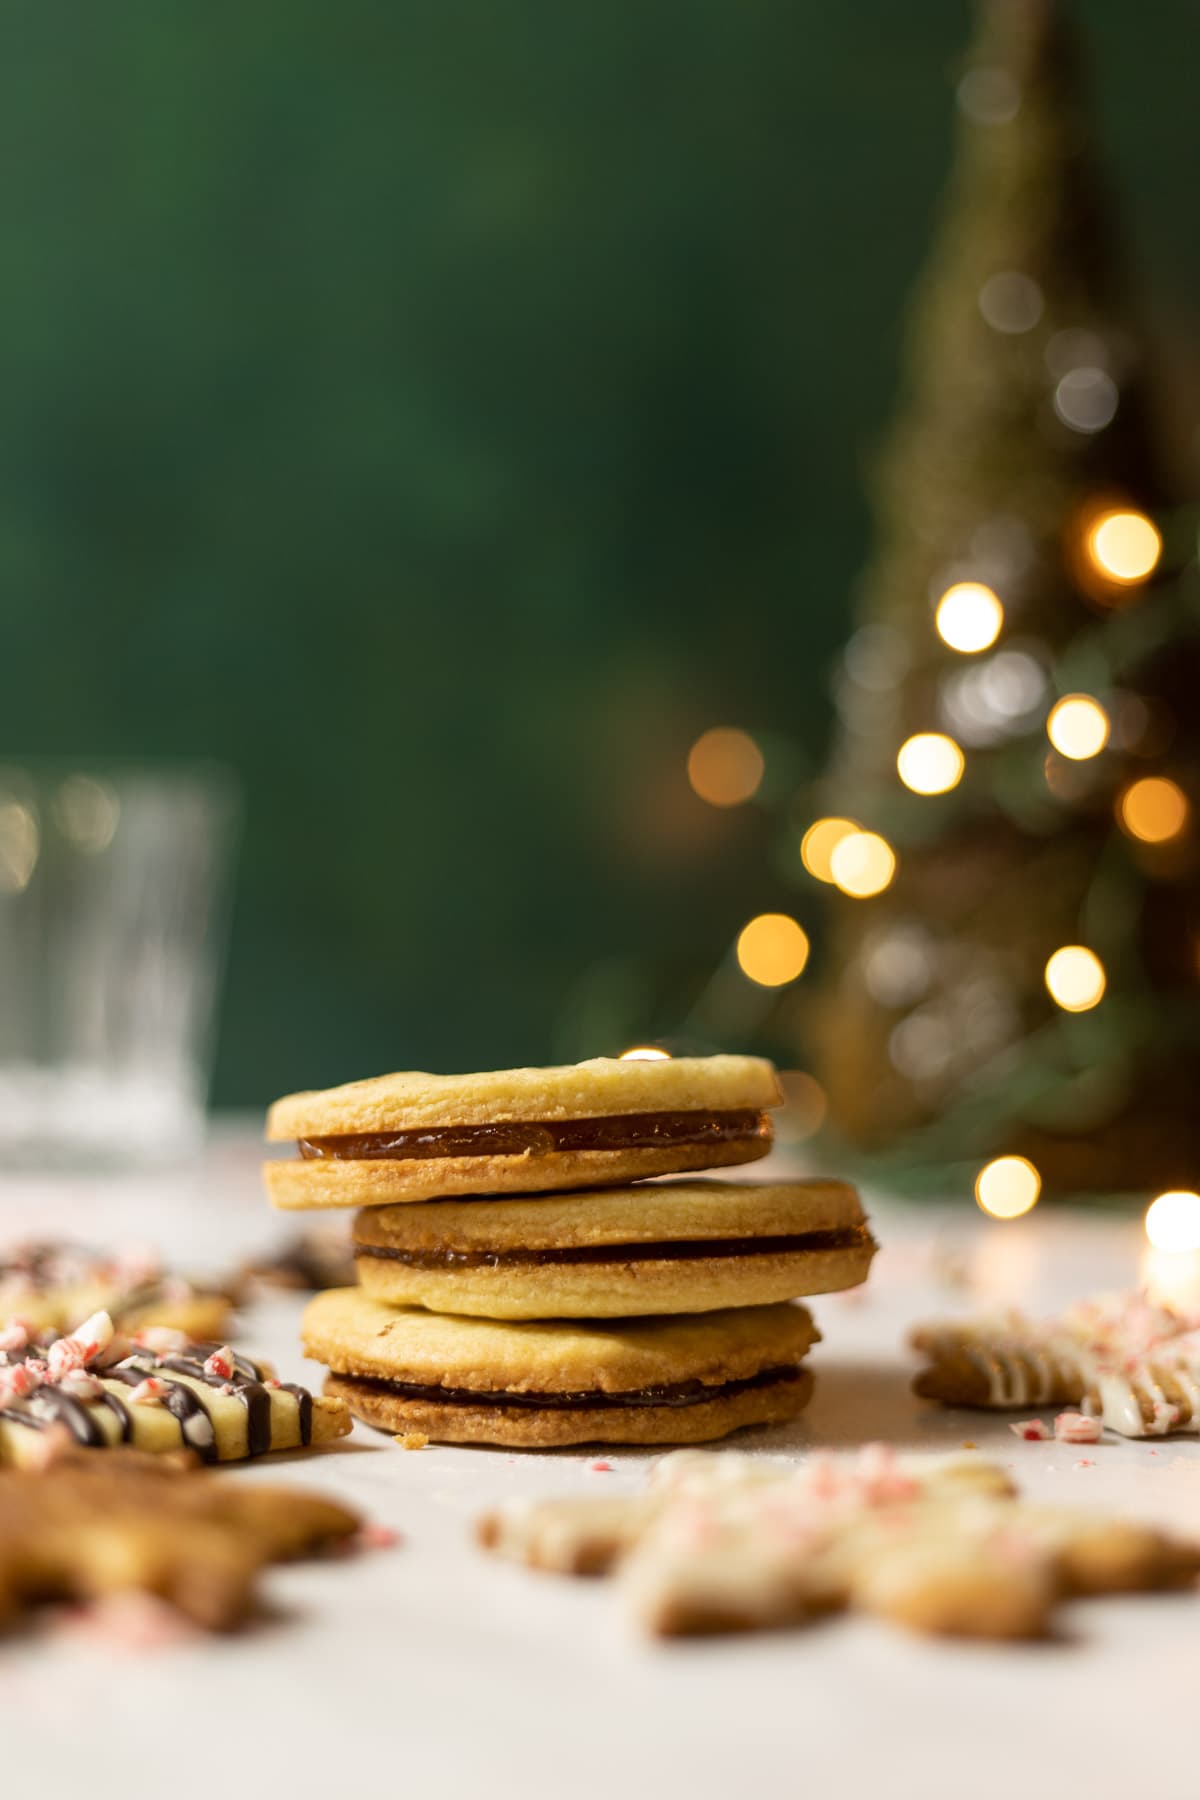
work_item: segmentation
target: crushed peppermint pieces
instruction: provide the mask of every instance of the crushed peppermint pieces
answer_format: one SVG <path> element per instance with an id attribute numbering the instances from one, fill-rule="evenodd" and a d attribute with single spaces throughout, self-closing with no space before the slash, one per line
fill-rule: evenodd
<path id="1" fill-rule="evenodd" d="M 228 1382 L 235 1373 L 233 1352 L 228 1345 L 222 1345 L 205 1359 L 202 1369 L 206 1375 Z"/>
<path id="2" fill-rule="evenodd" d="M 133 1404 L 161 1404 L 169 1392 L 169 1384 L 157 1377 L 147 1377 L 131 1389 L 127 1399 Z"/>
<path id="3" fill-rule="evenodd" d="M 1099 1419 L 1077 1411 L 1063 1411 L 1056 1416 L 1054 1423 L 1054 1436 L 1059 1441 L 1072 1444 L 1093 1444 L 1101 1441 L 1102 1427 Z"/>
<path id="4" fill-rule="evenodd" d="M 598 1459 L 589 1465 L 591 1472 L 612 1472 L 613 1466 L 611 1462 L 603 1459 Z"/>
<path id="5" fill-rule="evenodd" d="M 1009 1428 L 1017 1437 L 1025 1441 L 1044 1441 L 1050 1439 L 1051 1433 L 1043 1421 L 1038 1419 L 1033 1419 L 1024 1421 L 1010 1423 Z"/>
<path id="6" fill-rule="evenodd" d="M 1073 1468 L 1080 1470 L 1096 1467 L 1095 1459 L 1083 1458 L 1074 1462 Z"/>

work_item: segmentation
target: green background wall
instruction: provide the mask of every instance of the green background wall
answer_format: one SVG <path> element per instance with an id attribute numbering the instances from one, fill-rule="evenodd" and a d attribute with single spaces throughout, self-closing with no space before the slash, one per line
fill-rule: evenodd
<path id="1" fill-rule="evenodd" d="M 970 22 L 960 3 L 817 5 L 808 0 L 438 0 L 437 4 L 270 0 L 183 4 L 0 4 L 0 595 L 5 753 L 219 757 L 240 771 L 248 808 L 215 1097 L 233 1103 L 399 1064 L 451 1068 L 615 1045 L 570 1041 L 581 995 L 636 988 L 643 966 L 670 982 L 712 962 L 750 911 L 788 899 L 762 814 L 705 810 L 682 779 L 686 746 L 708 724 L 733 721 L 786 734 L 813 759 L 828 727 L 823 670 L 844 635 L 867 523 L 859 477 L 893 392 L 898 323 L 946 166 L 954 63 Z M 1196 10 L 1184 0 L 1088 0 L 1104 139 L 1136 254 L 1172 330 L 1200 295 L 1200 242 L 1194 229 Z"/>

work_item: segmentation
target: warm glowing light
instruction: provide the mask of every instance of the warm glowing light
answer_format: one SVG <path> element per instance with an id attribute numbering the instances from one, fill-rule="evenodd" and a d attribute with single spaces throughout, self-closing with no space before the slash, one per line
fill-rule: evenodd
<path id="1" fill-rule="evenodd" d="M 777 987 L 795 980 L 802 972 L 807 962 L 810 948 L 808 937 L 796 920 L 785 914 L 767 913 L 755 917 L 744 927 L 737 940 L 736 953 L 739 965 L 746 976 L 760 986 Z"/>
<path id="2" fill-rule="evenodd" d="M 1170 1191 L 1160 1195 L 1152 1202 L 1145 1215 L 1145 1231 L 1150 1242 L 1156 1249 L 1172 1252 L 1200 1251 L 1200 1194 L 1190 1191 Z"/>
<path id="3" fill-rule="evenodd" d="M 961 779 L 965 764 L 963 752 L 955 740 L 941 733 L 923 733 L 912 736 L 902 745 L 897 757 L 897 768 L 902 781 L 910 790 L 923 795 L 941 794 L 952 790 Z"/>
<path id="4" fill-rule="evenodd" d="M 884 891 L 892 880 L 896 866 L 896 855 L 885 839 L 874 833 L 856 830 L 841 839 L 831 854 L 830 865 L 833 883 L 843 892 L 852 897 L 871 897 Z"/>
<path id="5" fill-rule="evenodd" d="M 621 1053 L 620 1060 L 652 1061 L 671 1060 L 671 1053 L 661 1047 L 649 1045 L 636 1045 Z"/>
<path id="6" fill-rule="evenodd" d="M 1162 843 L 1178 835 L 1186 825 L 1189 809 L 1187 797 L 1174 781 L 1160 777 L 1146 777 L 1135 782 L 1123 792 L 1118 805 L 1118 817 L 1123 828 L 1130 836 L 1148 843 Z"/>
<path id="7" fill-rule="evenodd" d="M 729 807 L 743 803 L 756 793 L 762 781 L 765 767 L 763 755 L 754 740 L 743 731 L 733 728 L 718 727 L 705 732 L 690 749 L 687 766 L 689 781 L 698 796 L 714 806 Z"/>
<path id="8" fill-rule="evenodd" d="M 992 589 L 981 583 L 965 582 L 952 585 L 942 597 L 936 609 L 935 620 L 937 632 L 949 647 L 963 654 L 976 654 L 990 647 L 999 635 L 1004 619 L 1003 605 Z"/>
<path id="9" fill-rule="evenodd" d="M 1050 712 L 1047 722 L 1047 733 L 1054 748 L 1070 760 L 1084 760 L 1099 754 L 1109 739 L 1110 723 L 1106 711 L 1098 702 L 1086 695 L 1074 694 L 1059 700 Z"/>
<path id="10" fill-rule="evenodd" d="M 1023 1156 L 1011 1155 L 997 1158 L 985 1165 L 978 1174 L 975 1185 L 976 1200 L 982 1210 L 996 1219 L 1013 1219 L 1029 1212 L 1038 1201 L 1041 1190 L 1041 1178 L 1035 1166 Z"/>
<path id="11" fill-rule="evenodd" d="M 816 821 L 805 833 L 801 843 L 801 858 L 808 872 L 822 882 L 830 883 L 834 881 L 831 863 L 832 854 L 843 839 L 860 829 L 855 821 L 840 817 L 826 817 Z"/>
<path id="12" fill-rule="evenodd" d="M 1156 567 L 1162 551 L 1162 536 L 1149 518 L 1136 511 L 1114 511 L 1103 515 L 1087 533 L 1087 548 L 1095 564 L 1109 580 L 1124 583 L 1134 583 L 1146 579 Z"/>
<path id="13" fill-rule="evenodd" d="M 1105 992 L 1107 980 L 1103 964 L 1091 950 L 1082 945 L 1060 947 L 1049 959 L 1045 967 L 1044 976 L 1047 988 L 1057 1005 L 1069 1012 L 1084 1012 L 1098 1004 Z"/>

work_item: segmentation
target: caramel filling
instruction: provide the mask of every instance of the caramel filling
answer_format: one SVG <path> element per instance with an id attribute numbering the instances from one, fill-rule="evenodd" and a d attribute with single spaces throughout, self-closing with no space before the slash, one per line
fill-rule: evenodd
<path id="1" fill-rule="evenodd" d="M 686 1112 L 612 1116 L 561 1122 L 515 1122 L 298 1139 L 298 1148 L 302 1158 L 349 1160 L 425 1159 L 447 1157 L 544 1155 L 570 1151 L 616 1151 L 676 1147 L 709 1147 L 740 1140 L 771 1142 L 771 1125 L 767 1114 L 750 1110 L 718 1112 Z"/>
<path id="2" fill-rule="evenodd" d="M 681 1261 L 862 1248 L 872 1243 L 867 1226 L 860 1225 L 843 1229 L 799 1234 L 730 1239 L 681 1240 L 661 1242 L 541 1248 L 514 1247 L 501 1250 L 409 1249 L 370 1244 L 355 1244 L 355 1256 L 394 1261 L 419 1270 L 596 1264 L 624 1264 L 652 1261 Z"/>
<path id="3" fill-rule="evenodd" d="M 441 1404 L 493 1409 L 512 1408 L 566 1410 L 653 1407 L 681 1408 L 716 1399 L 797 1380 L 803 1371 L 795 1365 L 766 1368 L 747 1378 L 712 1385 L 696 1380 L 614 1393 L 597 1390 L 574 1392 L 543 1391 L 539 1392 L 452 1388 L 357 1376 L 337 1375 L 336 1380 L 348 1388 L 366 1393 Z"/>

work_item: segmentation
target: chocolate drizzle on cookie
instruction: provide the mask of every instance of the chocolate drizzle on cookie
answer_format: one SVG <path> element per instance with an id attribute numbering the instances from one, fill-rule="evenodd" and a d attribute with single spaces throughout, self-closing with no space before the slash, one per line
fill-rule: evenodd
<path id="1" fill-rule="evenodd" d="M 516 1247 L 499 1250 L 415 1249 L 367 1243 L 356 1245 L 356 1257 L 394 1261 L 418 1269 L 503 1268 L 509 1266 L 618 1265 L 651 1261 L 677 1261 L 834 1251 L 869 1247 L 873 1241 L 866 1226 L 862 1225 L 833 1230 L 795 1234 L 535 1248 Z"/>
<path id="2" fill-rule="evenodd" d="M 246 1413 L 247 1454 L 256 1457 L 272 1447 L 272 1404 L 267 1371 L 247 1357 L 231 1352 L 231 1373 L 213 1373 L 206 1366 L 220 1347 L 211 1343 L 193 1343 L 161 1356 L 146 1348 L 137 1348 L 115 1363 L 87 1371 L 107 1386 L 88 1399 L 71 1394 L 55 1381 L 45 1381 L 20 1398 L 9 1399 L 0 1412 L 0 1420 L 39 1431 L 63 1424 L 80 1447 L 104 1448 L 112 1441 L 100 1422 L 104 1409 L 117 1417 L 120 1442 L 132 1441 L 134 1412 L 142 1402 L 128 1402 L 113 1388 L 135 1389 L 151 1377 L 163 1384 L 159 1402 L 178 1422 L 183 1443 L 207 1462 L 218 1459 L 217 1427 L 202 1390 L 218 1390 L 240 1401 Z M 313 1404 L 311 1392 L 295 1383 L 274 1384 L 296 1400 L 299 1443 L 307 1447 L 312 1438 Z M 41 1358 L 48 1345 L 34 1342 L 22 1349 L 0 1353 L 0 1370 Z"/>
<path id="3" fill-rule="evenodd" d="M 658 1148 L 715 1146 L 737 1141 L 769 1142 L 773 1131 L 767 1114 L 754 1110 L 669 1112 L 610 1116 L 566 1121 L 523 1121 L 299 1138 L 298 1151 L 305 1160 L 402 1160 L 473 1157 L 538 1156 L 575 1152 L 621 1152 Z"/>

